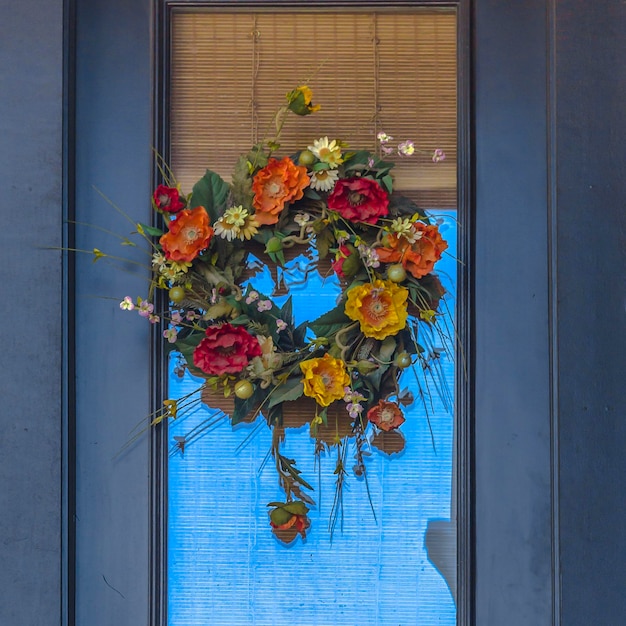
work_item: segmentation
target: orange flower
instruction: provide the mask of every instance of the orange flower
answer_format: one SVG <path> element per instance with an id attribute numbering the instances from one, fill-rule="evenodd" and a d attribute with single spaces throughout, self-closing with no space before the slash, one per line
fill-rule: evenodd
<path id="1" fill-rule="evenodd" d="M 388 236 L 384 246 L 376 249 L 380 261 L 384 263 L 399 263 L 416 278 L 420 278 L 430 273 L 433 269 L 435 263 L 440 259 L 442 254 L 448 247 L 447 242 L 442 238 L 436 225 L 427 225 L 421 222 L 415 222 L 413 226 L 413 230 L 408 239 L 405 235 L 395 233 Z M 412 243 L 409 239 L 415 239 Z"/>
<path id="2" fill-rule="evenodd" d="M 179 212 L 175 220 L 169 222 L 169 232 L 164 234 L 160 239 L 160 243 L 168 260 L 180 262 L 191 262 L 203 250 L 208 247 L 214 232 L 209 223 L 209 217 L 204 207 L 200 206 L 193 209 L 186 209 Z"/>
<path id="3" fill-rule="evenodd" d="M 397 403 L 383 400 L 379 400 L 378 404 L 369 409 L 367 414 L 368 420 L 379 428 L 384 431 L 390 431 L 395 429 L 406 421 L 401 410 Z"/>
<path id="4" fill-rule="evenodd" d="M 256 210 L 255 215 L 258 223 L 267 225 L 276 223 L 286 204 L 302 198 L 304 189 L 309 185 L 310 179 L 306 172 L 306 167 L 295 165 L 290 158 L 286 157 L 279 161 L 273 158 L 269 160 L 268 165 L 261 169 L 254 177 L 252 188 L 254 193 L 253 205 Z"/>

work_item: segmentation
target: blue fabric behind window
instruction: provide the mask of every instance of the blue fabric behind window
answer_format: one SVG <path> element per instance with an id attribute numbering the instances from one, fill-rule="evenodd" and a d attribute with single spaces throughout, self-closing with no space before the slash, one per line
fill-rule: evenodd
<path id="1" fill-rule="evenodd" d="M 454 625 L 457 619 L 453 598 L 444 578 L 429 560 L 425 547 L 425 535 L 428 522 L 450 519 L 453 454 L 453 415 L 436 398 L 429 418 L 436 446 L 434 450 L 425 411 L 418 400 L 408 408 L 402 431 L 407 441 L 403 453 L 389 457 L 373 449 L 367 462 L 368 480 L 377 522 L 372 513 L 364 481 L 350 474 L 344 497 L 343 530 L 339 523 L 331 541 L 328 524 L 335 491 L 333 474 L 336 451 L 322 458 L 320 471 L 314 467 L 313 447 L 307 427 L 288 430 L 285 449 L 315 488 L 317 507 L 310 512 L 311 525 L 305 541 L 298 539 L 287 547 L 279 542 L 269 529 L 266 503 L 283 499 L 270 461 L 262 467 L 270 446 L 270 432 L 262 420 L 232 428 L 225 418 L 181 454 L 171 456 L 169 471 L 168 604 L 170 626 L 265 626 L 294 623 L 303 626 L 409 626 Z M 302 288 L 293 290 L 296 318 L 311 320 L 335 305 L 337 287 L 313 274 Z M 441 229 L 451 248 L 436 268 L 450 292 L 454 294 L 456 225 L 453 218 L 446 217 Z M 170 425 L 170 437 L 184 435 L 213 413 L 200 404 L 194 413 Z M 169 395 L 177 398 L 197 388 L 200 381 L 188 375 L 178 378 L 172 362 Z M 440 359 L 450 391 L 454 386 L 454 365 L 447 354 Z M 410 371 L 401 381 L 418 395 Z M 268 294 L 272 289 L 263 284 L 257 276 L 255 286 Z M 454 299 L 450 295 L 445 299 L 449 310 L 454 311 Z M 454 545 L 448 548 L 453 562 Z"/>

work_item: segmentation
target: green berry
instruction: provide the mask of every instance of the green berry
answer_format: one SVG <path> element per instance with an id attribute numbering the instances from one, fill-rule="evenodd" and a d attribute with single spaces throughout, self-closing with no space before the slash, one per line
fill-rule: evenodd
<path id="1" fill-rule="evenodd" d="M 174 303 L 178 303 L 182 302 L 185 298 L 185 288 L 178 286 L 174 286 L 169 291 L 169 297 L 170 301 Z"/>
<path id="2" fill-rule="evenodd" d="M 410 355 L 405 352 L 401 352 L 403 353 L 398 354 L 395 359 L 395 363 L 399 368 L 404 369 L 408 367 L 412 364 L 412 360 Z"/>
<path id="3" fill-rule="evenodd" d="M 387 272 L 387 276 L 389 280 L 395 283 L 400 283 L 404 281 L 407 276 L 406 271 L 401 264 L 394 264 L 389 266 Z"/>
<path id="4" fill-rule="evenodd" d="M 234 392 L 237 398 L 245 400 L 251 397 L 254 392 L 254 388 L 252 384 L 247 380 L 240 380 L 235 383 Z"/>
<path id="5" fill-rule="evenodd" d="M 315 159 L 315 155 L 309 150 L 303 150 L 300 154 L 298 158 L 298 164 L 302 166 L 310 166 L 314 163 Z"/>

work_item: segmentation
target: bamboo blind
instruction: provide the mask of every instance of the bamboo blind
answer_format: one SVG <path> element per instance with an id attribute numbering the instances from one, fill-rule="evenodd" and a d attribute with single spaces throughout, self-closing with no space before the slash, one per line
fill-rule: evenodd
<path id="1" fill-rule="evenodd" d="M 451 10 L 421 10 L 387 12 L 285 11 L 250 12 L 180 11 L 173 15 L 172 27 L 171 104 L 171 167 L 186 193 L 208 167 L 228 179 L 238 156 L 260 140 L 273 137 L 272 117 L 285 101 L 285 94 L 299 84 L 308 84 L 314 91 L 313 102 L 323 107 L 318 113 L 304 118 L 291 116 L 283 128 L 278 155 L 288 155 L 324 136 L 344 140 L 352 149 L 377 149 L 376 133 L 383 131 L 393 136 L 396 143 L 409 139 L 427 153 L 405 157 L 393 157 L 395 185 L 425 208 L 454 208 L 456 204 L 456 13 Z M 430 158 L 435 147 L 446 151 L 446 161 L 435 165 Z"/>

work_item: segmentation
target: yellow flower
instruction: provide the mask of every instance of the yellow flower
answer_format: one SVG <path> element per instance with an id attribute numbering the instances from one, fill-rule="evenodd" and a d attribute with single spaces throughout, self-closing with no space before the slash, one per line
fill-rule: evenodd
<path id="1" fill-rule="evenodd" d="M 350 319 L 359 322 L 361 330 L 365 336 L 381 340 L 389 336 L 394 335 L 405 328 L 408 315 L 407 306 L 408 290 L 390 281 L 377 280 L 370 283 L 354 287 L 348 291 L 345 312 Z"/>
<path id="2" fill-rule="evenodd" d="M 243 241 L 246 240 L 250 240 L 253 236 L 257 234 L 259 225 L 254 215 L 248 215 L 245 219 L 244 224 L 240 227 L 240 231 L 238 235 L 238 238 Z"/>
<path id="3" fill-rule="evenodd" d="M 301 116 L 308 115 L 319 110 L 321 105 L 312 105 L 312 91 L 308 86 L 303 85 L 290 92 L 286 96 L 288 103 L 287 108 L 296 114 Z"/>
<path id="4" fill-rule="evenodd" d="M 327 354 L 324 357 L 309 359 L 300 363 L 300 367 L 304 376 L 302 380 L 304 388 L 304 395 L 314 398 L 319 405 L 326 407 L 330 405 L 333 401 L 342 399 L 345 394 L 344 388 L 350 384 L 350 378 L 341 359 L 336 359 Z"/>

